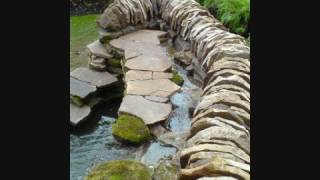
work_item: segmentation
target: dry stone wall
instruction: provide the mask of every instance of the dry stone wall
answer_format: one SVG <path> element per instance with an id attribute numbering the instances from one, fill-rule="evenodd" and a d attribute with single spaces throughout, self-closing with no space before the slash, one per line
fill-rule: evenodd
<path id="1" fill-rule="evenodd" d="M 246 44 L 245 39 L 241 36 L 231 33 L 203 7 L 193 0 L 115 0 L 104 12 L 97 23 L 100 28 L 100 42 L 108 47 L 109 40 L 139 29 L 149 28 L 165 30 L 174 39 L 174 43 L 180 44 L 182 53 L 191 54 L 192 63 L 195 74 L 199 75 L 203 90 L 202 99 L 194 111 L 190 136 L 187 140 L 185 148 L 180 152 L 181 162 L 181 179 L 250 179 L 250 49 Z M 185 49 L 183 43 L 187 44 Z"/>

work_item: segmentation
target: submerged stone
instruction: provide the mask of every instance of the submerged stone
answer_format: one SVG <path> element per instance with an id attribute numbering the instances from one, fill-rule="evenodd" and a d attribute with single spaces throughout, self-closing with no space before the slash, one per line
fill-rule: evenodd
<path id="1" fill-rule="evenodd" d="M 125 142 L 131 143 L 134 144 L 139 144 L 149 139 L 150 139 L 151 136 L 148 128 L 141 119 L 130 115 L 121 115 L 117 120 L 115 124 L 112 125 L 112 134 L 117 138 Z"/>
<path id="2" fill-rule="evenodd" d="M 151 173 L 150 173 L 148 168 L 143 164 L 139 162 L 131 160 L 112 160 L 114 161 L 109 161 L 107 162 L 94 167 L 90 172 L 85 179 L 86 180 L 104 180 L 102 179 L 111 180 L 151 180 Z"/>

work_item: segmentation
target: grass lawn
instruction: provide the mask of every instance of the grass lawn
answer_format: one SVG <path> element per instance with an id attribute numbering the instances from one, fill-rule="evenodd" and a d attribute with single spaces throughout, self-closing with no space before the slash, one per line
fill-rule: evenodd
<path id="1" fill-rule="evenodd" d="M 99 15 L 95 14 L 91 15 L 79 16 L 71 16 L 70 19 L 70 71 L 71 71 L 76 68 L 82 66 L 87 66 L 88 61 L 88 57 L 86 51 L 85 52 L 86 46 L 86 45 L 92 42 L 98 38 L 98 33 L 96 27 L 96 19 L 97 19 Z"/>

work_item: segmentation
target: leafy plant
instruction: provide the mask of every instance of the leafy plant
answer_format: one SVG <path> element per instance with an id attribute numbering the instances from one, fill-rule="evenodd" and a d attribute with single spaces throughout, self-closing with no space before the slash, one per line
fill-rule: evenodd
<path id="1" fill-rule="evenodd" d="M 250 0 L 198 0 L 199 3 L 204 6 L 208 8 L 210 12 L 226 26 L 230 29 L 230 31 L 247 37 L 249 32 L 248 28 L 250 17 Z"/>

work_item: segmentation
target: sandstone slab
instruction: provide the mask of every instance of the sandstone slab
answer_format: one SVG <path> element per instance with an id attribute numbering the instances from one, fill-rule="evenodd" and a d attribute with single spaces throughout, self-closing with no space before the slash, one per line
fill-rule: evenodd
<path id="1" fill-rule="evenodd" d="M 70 95 L 80 97 L 81 99 L 85 99 L 88 95 L 96 91 L 96 87 L 85 82 L 81 81 L 78 80 L 71 77 L 70 78 Z"/>
<path id="2" fill-rule="evenodd" d="M 125 63 L 125 67 L 126 67 L 132 70 L 137 70 L 154 71 L 158 71 L 162 72 L 167 70 L 171 68 L 172 64 L 171 62 L 166 60 L 151 56 L 148 56 L 143 55 L 136 57 L 129 60 Z"/>
<path id="3" fill-rule="evenodd" d="M 172 108 L 171 104 L 157 103 L 146 99 L 141 96 L 134 96 L 128 95 L 123 98 L 123 100 L 119 109 L 119 114 L 125 113 L 130 114 L 136 116 L 140 118 L 148 125 L 156 123 L 162 121 L 166 120 L 169 116 L 172 110 Z"/>
<path id="4" fill-rule="evenodd" d="M 98 88 L 105 87 L 111 85 L 112 85 L 118 81 L 118 79 L 109 73 L 105 71 L 106 72 L 100 72 L 89 69 L 87 68 L 81 67 L 76 69 L 70 73 L 70 76 L 81 81 L 83 81 L 95 86 Z"/>
<path id="5" fill-rule="evenodd" d="M 71 125 L 75 126 L 76 125 L 80 123 L 82 121 L 86 119 L 89 115 L 91 111 L 90 107 L 86 105 L 85 105 L 81 107 L 76 106 L 71 103 L 70 104 L 70 121 Z"/>
<path id="6" fill-rule="evenodd" d="M 142 71 L 130 70 L 126 73 L 125 78 L 125 80 L 128 81 L 143 80 L 151 80 L 152 78 L 152 72 L 148 71 Z"/>
<path id="7" fill-rule="evenodd" d="M 152 80 L 153 79 L 170 79 L 174 76 L 173 75 L 172 73 L 160 72 L 153 72 Z"/>
<path id="8" fill-rule="evenodd" d="M 168 98 L 169 97 L 180 89 L 181 88 L 171 81 L 167 79 L 159 79 L 158 80 L 154 80 L 134 81 L 129 81 L 127 84 L 127 94 L 135 95 L 150 96 L 156 96 Z"/>

